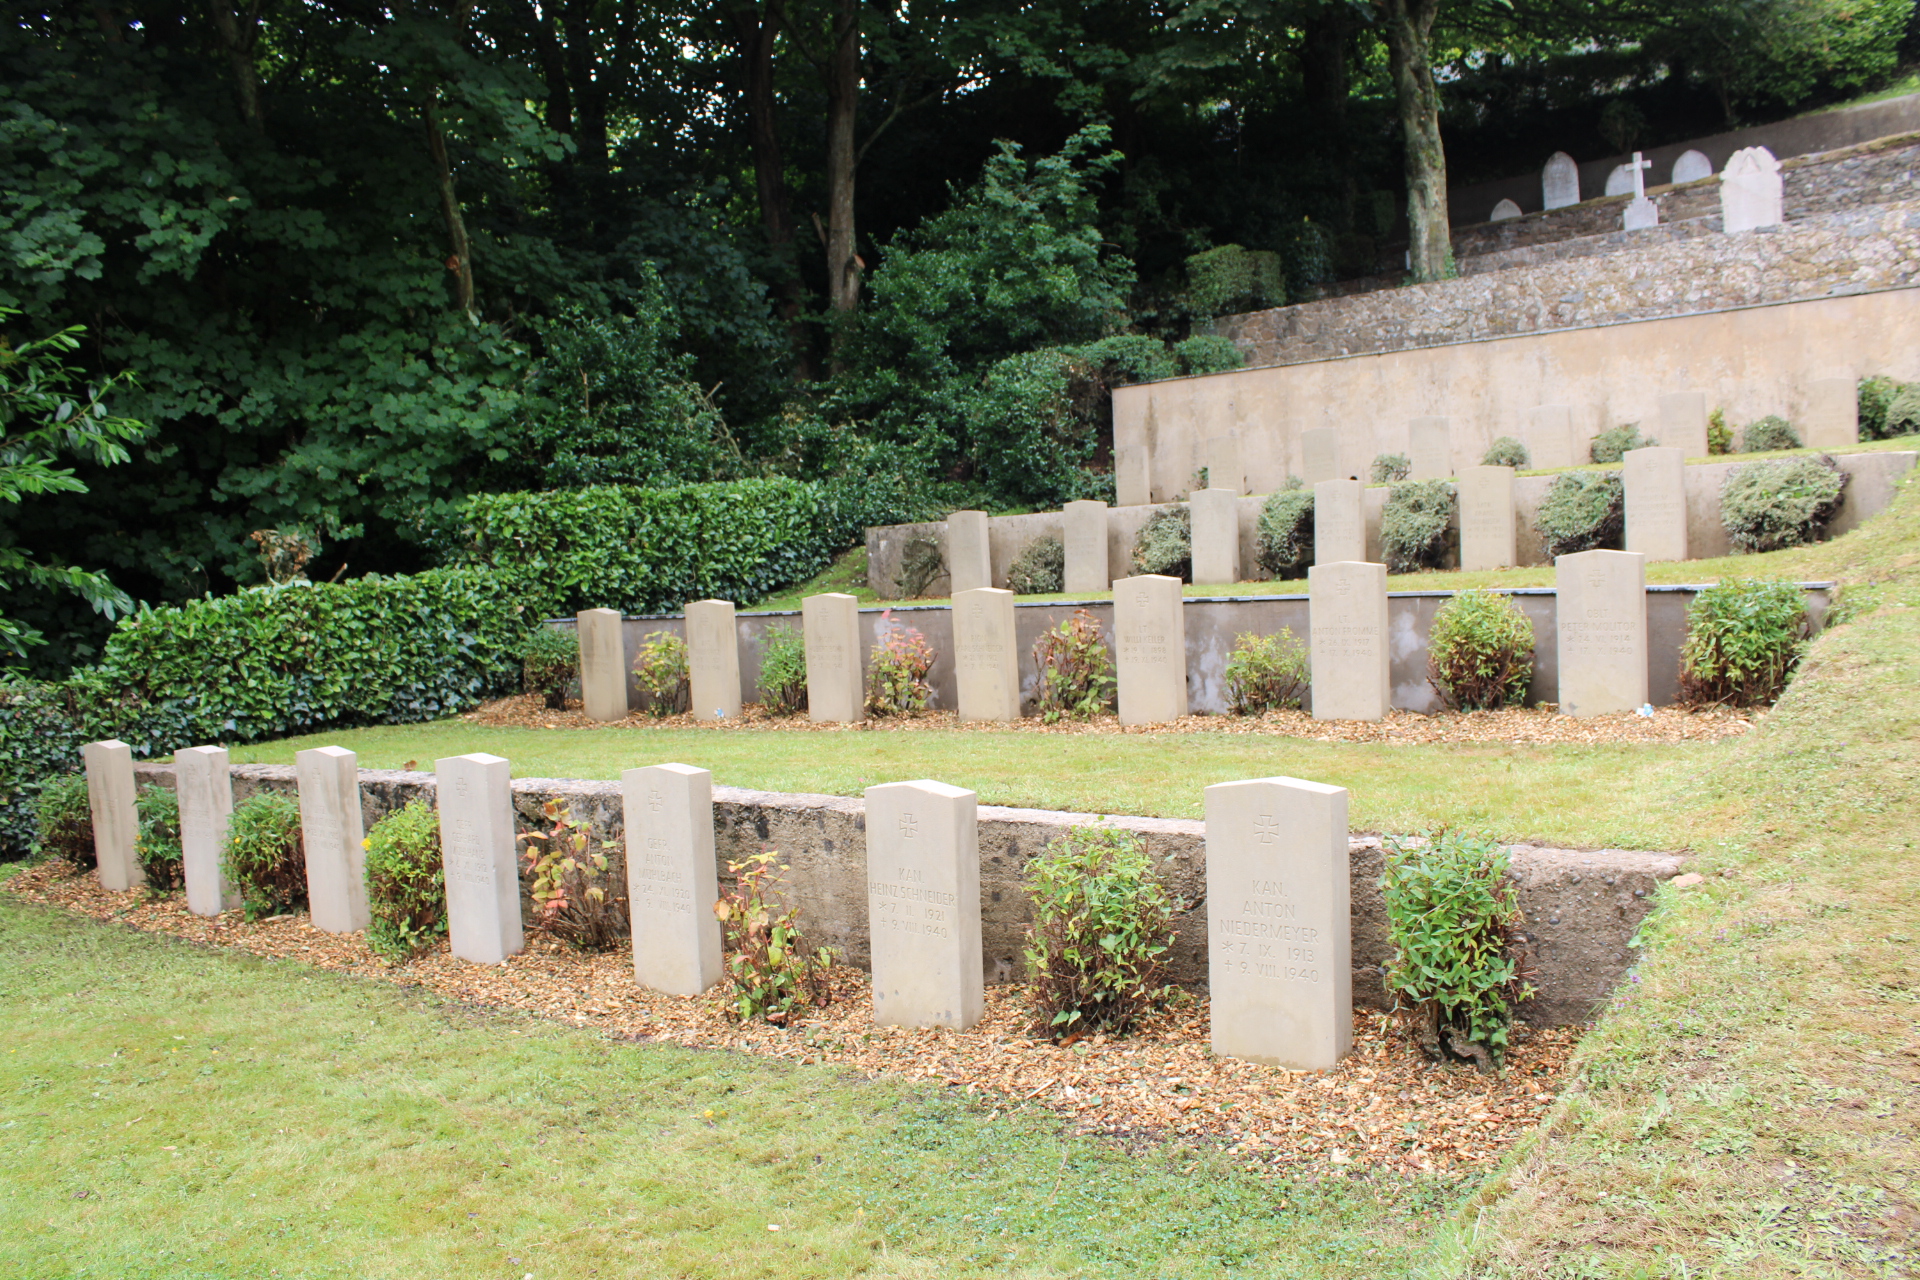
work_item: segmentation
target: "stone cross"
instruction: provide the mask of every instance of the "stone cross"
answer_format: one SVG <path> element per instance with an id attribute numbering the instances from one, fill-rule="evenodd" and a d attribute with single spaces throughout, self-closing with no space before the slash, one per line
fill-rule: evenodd
<path id="1" fill-rule="evenodd" d="M 713 910 L 718 896 L 711 772 L 680 763 L 625 770 L 621 778 L 633 963 L 636 981 L 644 987 L 680 996 L 697 996 L 724 978 L 721 925 Z"/>
<path id="2" fill-rule="evenodd" d="M 1632 164 L 1623 167 L 1630 169 L 1633 183 L 1634 197 L 1623 212 L 1623 230 L 1636 230 L 1658 225 L 1658 208 L 1645 196 L 1643 171 L 1650 169 L 1651 161 L 1643 159 L 1641 152 L 1634 152 Z"/>
<path id="3" fill-rule="evenodd" d="M 584 709 L 589 718 L 599 721 L 623 721 L 628 713 L 627 667 L 622 616 L 619 610 L 601 608 L 579 611 L 576 616 L 579 651 L 579 673 Z"/>
<path id="4" fill-rule="evenodd" d="M 954 666 L 959 720 L 1012 722 L 1020 717 L 1020 683 L 1015 632 L 1014 594 L 1008 589 L 980 588 L 953 596 L 952 627 L 954 642 Z"/>
<path id="5" fill-rule="evenodd" d="M 979 885 L 980 860 L 976 793 L 931 780 L 880 785 L 865 790 L 869 919 L 874 1023 L 878 1025 L 964 1029 L 974 1025 L 984 1013 L 984 978 Z"/>
<path id="6" fill-rule="evenodd" d="M 684 611 L 688 651 L 691 712 L 698 718 L 708 720 L 738 719 L 741 713 L 741 681 L 735 608 L 731 601 L 705 600 L 688 603 Z"/>
<path id="7" fill-rule="evenodd" d="M 187 904 L 193 914 L 210 917 L 243 906 L 241 893 L 226 874 L 223 857 L 233 803 L 229 753 L 223 746 L 188 747 L 175 753 L 177 797 Z"/>
<path id="8" fill-rule="evenodd" d="M 1623 166 L 1630 170 L 1632 176 L 1634 195 L 1644 198 L 1645 194 L 1644 185 L 1644 172 L 1650 170 L 1652 162 L 1643 158 L 1642 153 L 1636 151 L 1630 164 Z"/>
<path id="9" fill-rule="evenodd" d="M 362 931 L 370 925 L 370 911 L 366 893 L 364 835 L 356 752 L 334 746 L 297 751 L 295 761 L 309 902 L 313 927 L 332 934 Z"/>
<path id="10" fill-rule="evenodd" d="M 123 891 L 147 883 L 135 847 L 138 829 L 131 747 L 115 738 L 88 744 L 82 749 L 93 832 L 99 884 L 108 891 Z"/>
<path id="11" fill-rule="evenodd" d="M 436 760 L 436 790 L 451 951 L 457 957 L 474 963 L 494 965 L 525 949 L 509 760 L 488 754 L 476 753 Z"/>
<path id="12" fill-rule="evenodd" d="M 1114 582 L 1114 620 L 1118 713 L 1122 726 L 1153 724 L 1173 720 L 1188 714 L 1188 698 L 1183 601 L 1180 579 L 1162 575 L 1139 575 Z"/>

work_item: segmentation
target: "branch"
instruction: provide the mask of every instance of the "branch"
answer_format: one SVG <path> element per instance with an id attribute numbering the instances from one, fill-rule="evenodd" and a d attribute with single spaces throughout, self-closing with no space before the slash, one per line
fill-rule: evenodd
<path id="1" fill-rule="evenodd" d="M 856 150 L 854 165 L 858 167 L 871 147 L 888 128 L 905 113 L 939 101 L 953 81 L 947 81 L 927 94 L 911 102 L 901 102 L 897 100 L 888 115 Z"/>

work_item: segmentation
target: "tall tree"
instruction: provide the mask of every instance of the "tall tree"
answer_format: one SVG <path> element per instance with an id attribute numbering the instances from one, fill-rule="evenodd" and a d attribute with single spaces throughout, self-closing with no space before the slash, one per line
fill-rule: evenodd
<path id="1" fill-rule="evenodd" d="M 1409 234 L 1409 264 L 1415 281 L 1426 282 L 1446 278 L 1452 271 L 1445 156 L 1441 138 L 1439 96 L 1431 59 L 1432 30 L 1441 0 L 1377 0 L 1376 13 L 1389 54 L 1390 71 L 1402 126 Z"/>

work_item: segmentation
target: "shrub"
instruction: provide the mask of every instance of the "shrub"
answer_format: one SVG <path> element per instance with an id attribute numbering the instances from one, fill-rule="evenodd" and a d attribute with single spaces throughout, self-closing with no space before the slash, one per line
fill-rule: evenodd
<path id="1" fill-rule="evenodd" d="M 1465 590 L 1458 593 L 1437 610 L 1429 635 L 1428 678 L 1447 707 L 1457 710 L 1491 709 L 1524 703 L 1530 680 L 1534 641 L 1531 624 L 1511 597 L 1486 590 Z"/>
<path id="2" fill-rule="evenodd" d="M 1378 454 L 1373 460 L 1370 467 L 1370 479 L 1373 484 L 1385 484 L 1405 481 L 1411 474 L 1411 460 L 1406 454 Z"/>
<path id="3" fill-rule="evenodd" d="M 1390 573 L 1407 573 L 1440 568 L 1452 540 L 1452 523 L 1457 505 L 1454 487 L 1444 479 L 1393 484 L 1382 513 L 1381 546 Z"/>
<path id="4" fill-rule="evenodd" d="M 81 773 L 68 773 L 57 776 L 40 789 L 36 800 L 37 850 L 41 855 L 61 858 L 81 871 L 92 871 L 97 865 L 89 797 L 85 775 Z"/>
<path id="5" fill-rule="evenodd" d="M 1624 487 L 1618 471 L 1566 472 L 1556 477 L 1540 504 L 1534 519 L 1535 528 L 1542 538 L 1549 558 L 1596 549 L 1619 549 L 1624 529 Z"/>
<path id="6" fill-rule="evenodd" d="M 1681 699 L 1689 703 L 1740 706 L 1769 705 L 1779 697 L 1805 649 L 1807 630 L 1804 593 L 1798 585 L 1787 581 L 1733 578 L 1708 587 L 1695 596 L 1687 611 L 1688 628 L 1681 654 Z"/>
<path id="7" fill-rule="evenodd" d="M 929 705 L 933 691 L 925 679 L 935 659 L 931 645 L 918 629 L 892 621 L 890 610 L 883 612 L 879 638 L 870 656 L 865 707 L 871 715 L 913 714 L 923 710 Z"/>
<path id="8" fill-rule="evenodd" d="M 948 570 L 940 543 L 936 538 L 916 537 L 908 540 L 903 550 L 900 565 L 894 577 L 894 585 L 902 599 L 922 599 L 934 581 L 947 574 Z"/>
<path id="9" fill-rule="evenodd" d="M 1052 594 L 1063 590 L 1065 559 L 1064 545 L 1059 538 L 1047 536 L 1035 540 L 1023 549 L 1009 568 L 1008 577 L 1009 586 L 1016 595 Z"/>
<path id="10" fill-rule="evenodd" d="M 1444 831 L 1428 843 L 1408 845 L 1391 838 L 1386 841 L 1386 869 L 1382 885 L 1393 957 L 1385 968 L 1384 984 L 1423 1047 L 1435 1056 L 1474 1061 L 1483 1072 L 1495 1069 L 1504 1061 L 1514 1006 L 1533 993 L 1526 979 L 1523 922 L 1504 849 L 1489 840 Z"/>
<path id="11" fill-rule="evenodd" d="M 1626 452 L 1637 449 L 1658 446 L 1658 440 L 1642 436 L 1635 422 L 1600 432 L 1590 443 L 1590 457 L 1592 462 L 1598 464 L 1615 464 L 1621 462 Z"/>
<path id="12" fill-rule="evenodd" d="M 807 677 L 804 635 L 802 629 L 782 624 L 769 626 L 764 637 L 760 673 L 760 686 L 765 707 L 771 715 L 791 715 L 807 709 Z"/>
<path id="13" fill-rule="evenodd" d="M 536 927 L 581 951 L 609 951 L 631 935 L 626 900 L 614 887 L 608 874 L 609 861 L 588 820 L 575 818 L 567 801 L 556 799 L 548 800 L 542 809 L 550 826 L 544 831 L 529 831 L 518 838 L 526 845 L 523 856 L 530 879 L 529 894 L 533 902 Z"/>
<path id="14" fill-rule="evenodd" d="M 1848 477 L 1829 457 L 1824 455 L 1746 464 L 1735 469 L 1723 483 L 1721 494 L 1722 520 L 1734 549 L 1745 552 L 1769 551 L 1817 540 L 1840 506 Z"/>
<path id="15" fill-rule="evenodd" d="M 1767 415 L 1748 425 L 1742 433 L 1741 452 L 1752 453 L 1797 449 L 1803 447 L 1803 442 L 1791 424 L 1784 418 L 1777 415 Z"/>
<path id="16" fill-rule="evenodd" d="M 569 689 L 578 676 L 578 640 L 575 634 L 542 625 L 531 631 L 522 652 L 522 670 L 525 692 L 542 696 L 547 709 L 564 710 Z"/>
<path id="17" fill-rule="evenodd" d="M 294 799 L 272 792 L 259 792 L 235 805 L 230 818 L 225 854 L 226 870 L 242 894 L 246 918 L 252 920 L 296 911 L 306 905 L 307 890 L 299 806 Z"/>
<path id="18" fill-rule="evenodd" d="M 1710 455 L 1726 455 L 1733 451 L 1733 432 L 1727 423 L 1724 409 L 1716 408 L 1709 414 L 1708 425 L 1708 451 Z"/>
<path id="19" fill-rule="evenodd" d="M 1163 508 L 1150 516 L 1137 536 L 1131 557 L 1135 574 L 1160 574 L 1191 580 L 1191 524 L 1190 509 L 1184 505 Z"/>
<path id="20" fill-rule="evenodd" d="M 1237 714 L 1255 714 L 1267 710 L 1299 708 L 1310 679 L 1308 649 L 1288 628 L 1264 637 L 1248 633 L 1239 634 L 1223 672 L 1232 709 Z"/>
<path id="21" fill-rule="evenodd" d="M 1857 415 L 1860 440 L 1873 440 L 1888 438 L 1897 433 L 1887 431 L 1888 410 L 1904 388 L 1904 384 L 1892 378 L 1877 376 L 1860 380 L 1857 387 Z"/>
<path id="22" fill-rule="evenodd" d="M 1494 441 L 1482 459 L 1482 465 L 1491 466 L 1506 466 L 1518 469 L 1527 469 L 1530 465 L 1530 455 L 1524 444 L 1513 437 L 1500 437 Z"/>
<path id="23" fill-rule="evenodd" d="M 1288 296 L 1285 271 L 1279 254 L 1272 251 L 1248 250 L 1237 244 L 1226 244 L 1188 256 L 1185 263 L 1188 285 L 1186 303 L 1194 316 L 1209 319 L 1228 314 L 1253 311 L 1285 305 Z"/>
<path id="24" fill-rule="evenodd" d="M 1035 709 L 1045 723 L 1054 724 L 1065 718 L 1088 719 L 1111 708 L 1117 686 L 1113 662 L 1095 616 L 1082 608 L 1055 627 L 1047 628 L 1035 642 L 1032 654 L 1038 676 Z"/>
<path id="25" fill-rule="evenodd" d="M 669 632 L 657 631 L 649 634 L 638 650 L 635 670 L 638 681 L 648 700 L 647 704 L 650 714 L 661 717 L 683 713 L 690 707 L 690 673 L 688 649 L 685 641 Z"/>
<path id="26" fill-rule="evenodd" d="M 1889 404 L 1882 429 L 1882 438 L 1895 438 L 1909 435 L 1920 434 L 1920 384 L 1908 384 Z"/>
<path id="27" fill-rule="evenodd" d="M 447 933 L 446 898 L 437 812 L 422 800 L 415 800 L 377 821 L 365 838 L 364 870 L 370 918 L 366 941 L 376 953 L 391 959 L 403 959 L 424 950 Z"/>
<path id="28" fill-rule="evenodd" d="M 1110 829 L 1077 828 L 1058 838 L 1028 864 L 1025 875 L 1033 920 L 1025 952 L 1036 1031 L 1057 1040 L 1095 1034 L 1124 1035 L 1165 992 L 1163 960 L 1171 942 L 1173 902 L 1165 887 L 1153 878 L 1149 856 L 1138 835 Z"/>
<path id="29" fill-rule="evenodd" d="M 171 788 L 148 784 L 140 788 L 136 796 L 136 826 L 135 853 L 150 892 L 157 894 L 182 890 L 185 884 L 183 854 L 179 830 L 179 812 L 177 792 Z"/>
<path id="30" fill-rule="evenodd" d="M 1272 578 L 1302 577 L 1312 564 L 1314 544 L 1314 496 L 1312 491 L 1294 487 L 1271 495 L 1263 504 L 1257 525 L 1256 560 L 1261 570 Z"/>
<path id="31" fill-rule="evenodd" d="M 833 995 L 828 981 L 833 955 L 824 947 L 808 953 L 799 924 L 799 911 L 774 900 L 788 866 L 777 863 L 777 852 L 767 851 L 727 864 L 736 881 L 713 908 L 725 931 L 725 966 L 732 990 L 733 1016 L 740 1021 L 758 1019 L 784 1025 L 802 1008 L 827 1006 Z"/>

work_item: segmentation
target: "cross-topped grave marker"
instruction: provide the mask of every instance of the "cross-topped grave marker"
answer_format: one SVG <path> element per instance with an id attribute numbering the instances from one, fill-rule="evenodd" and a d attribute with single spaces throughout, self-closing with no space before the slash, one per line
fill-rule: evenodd
<path id="1" fill-rule="evenodd" d="M 1644 159 L 1641 152 L 1635 151 L 1631 163 L 1622 167 L 1630 170 L 1633 182 L 1634 198 L 1624 210 L 1622 224 L 1624 230 L 1639 230 L 1657 225 L 1659 220 L 1658 208 L 1645 195 L 1643 173 L 1651 168 L 1651 161 Z"/>

